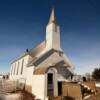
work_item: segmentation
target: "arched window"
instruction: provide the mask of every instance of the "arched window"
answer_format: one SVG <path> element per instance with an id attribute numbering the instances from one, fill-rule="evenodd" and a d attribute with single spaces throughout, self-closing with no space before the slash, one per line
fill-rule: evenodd
<path id="1" fill-rule="evenodd" d="M 23 73 L 23 71 L 24 59 L 22 61 L 21 73 L 22 75 Z"/>

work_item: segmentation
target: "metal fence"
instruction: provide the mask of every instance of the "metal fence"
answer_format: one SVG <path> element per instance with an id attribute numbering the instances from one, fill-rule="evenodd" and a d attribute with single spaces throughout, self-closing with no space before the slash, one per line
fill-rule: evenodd
<path id="1" fill-rule="evenodd" d="M 26 84 L 20 81 L 14 81 L 2 79 L 1 81 L 0 79 L 0 94 L 3 93 L 9 93 L 13 92 L 17 90 L 23 90 L 25 85 Z"/>
<path id="2" fill-rule="evenodd" d="M 0 93 L 7 93 L 11 92 L 16 91 L 17 87 L 17 85 L 15 81 L 3 80 L 5 79 L 1 80 L 0 81 Z"/>

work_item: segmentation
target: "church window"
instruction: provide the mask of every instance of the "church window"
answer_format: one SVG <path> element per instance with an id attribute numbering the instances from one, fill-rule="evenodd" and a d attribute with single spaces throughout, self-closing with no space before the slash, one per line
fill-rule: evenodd
<path id="1" fill-rule="evenodd" d="M 64 55 L 60 52 L 59 51 L 59 56 L 62 57 Z"/>
<path id="2" fill-rule="evenodd" d="M 13 63 L 12 68 L 11 75 L 13 75 L 14 71 L 14 65 Z"/>
<path id="3" fill-rule="evenodd" d="M 13 73 L 15 76 L 16 66 L 16 62 L 14 68 L 14 73 Z"/>
<path id="4" fill-rule="evenodd" d="M 11 65 L 11 74 L 12 76 L 13 69 L 13 65 Z"/>
<path id="5" fill-rule="evenodd" d="M 59 53 L 59 56 L 61 56 L 61 53 Z"/>
<path id="6" fill-rule="evenodd" d="M 16 75 L 18 75 L 19 67 L 19 61 L 17 67 L 17 71 Z"/>
<path id="7" fill-rule="evenodd" d="M 24 59 L 22 61 L 21 73 L 22 75 L 23 73 L 23 71 Z"/>

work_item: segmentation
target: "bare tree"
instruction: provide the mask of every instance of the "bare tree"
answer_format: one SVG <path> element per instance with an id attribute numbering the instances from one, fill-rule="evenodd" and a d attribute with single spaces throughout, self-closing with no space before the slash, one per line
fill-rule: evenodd
<path id="1" fill-rule="evenodd" d="M 100 80 L 100 68 L 95 68 L 92 74 L 92 77 L 97 80 Z"/>

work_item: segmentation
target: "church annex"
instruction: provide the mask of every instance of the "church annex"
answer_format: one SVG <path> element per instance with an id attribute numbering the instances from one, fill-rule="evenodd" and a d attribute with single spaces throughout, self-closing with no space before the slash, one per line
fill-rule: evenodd
<path id="1" fill-rule="evenodd" d="M 10 74 L 10 80 L 12 80 L 22 82 L 25 84 L 25 90 L 35 95 L 37 99 L 46 100 L 48 99 L 48 96 L 57 96 L 61 95 L 62 92 L 61 89 L 62 82 L 66 82 L 70 81 L 73 74 L 73 71 L 74 67 L 72 63 L 64 53 L 60 45 L 60 27 L 57 23 L 54 9 L 53 8 L 51 14 L 50 19 L 46 27 L 46 36 L 45 40 L 34 48 L 30 49 L 31 50 L 26 50 L 26 52 L 21 56 L 17 59 L 16 59 L 11 63 Z"/>

